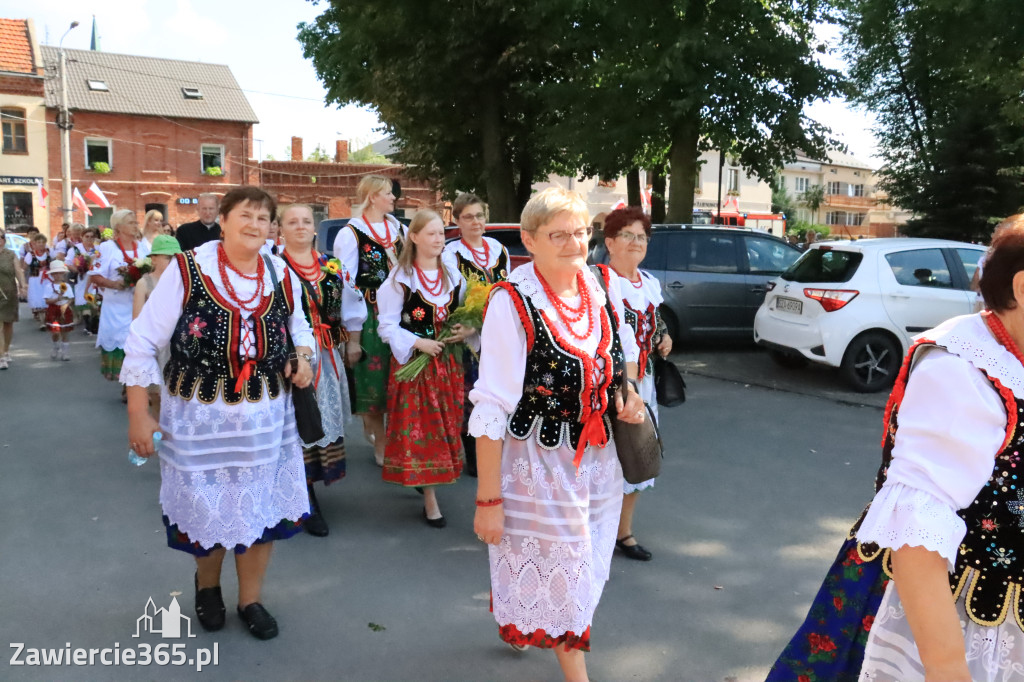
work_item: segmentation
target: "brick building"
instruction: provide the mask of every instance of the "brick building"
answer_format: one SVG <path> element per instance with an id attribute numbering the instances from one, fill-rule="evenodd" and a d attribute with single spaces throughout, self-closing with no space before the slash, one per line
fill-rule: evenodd
<path id="1" fill-rule="evenodd" d="M 0 149 L 0 193 L 2 200 L 0 227 L 21 233 L 33 224 L 48 234 L 49 222 L 46 210 L 40 207 L 41 199 L 39 187 L 47 176 L 48 151 L 44 97 L 44 78 L 43 59 L 31 20 L 0 18 L 0 124 L 2 128 L 2 145 Z"/>
<path id="2" fill-rule="evenodd" d="M 304 161 L 302 137 L 291 137 L 291 161 L 264 161 L 259 164 L 257 183 L 277 198 L 280 203 L 306 203 L 312 205 L 317 223 L 324 218 L 351 218 L 351 206 L 356 203 L 356 186 L 362 176 L 373 173 L 396 179 L 401 183 L 402 194 L 396 205 L 396 213 L 399 217 L 412 215 L 416 209 L 425 207 L 443 210 L 442 198 L 427 182 L 412 179 L 403 175 L 403 165 L 351 163 L 348 158 L 348 142 L 338 139 L 333 162 Z"/>
<path id="3" fill-rule="evenodd" d="M 256 165 L 252 160 L 252 126 L 258 120 L 228 66 L 81 50 L 66 50 L 69 103 L 73 124 L 70 136 L 72 186 L 83 192 L 95 181 L 114 208 L 91 207 L 93 215 L 89 218 L 76 208 L 73 219 L 87 224 L 107 225 L 113 209 L 127 208 L 138 212 L 140 220 L 145 210 L 158 209 L 175 225 L 196 219 L 198 194 L 208 191 L 222 195 L 235 186 L 250 183 L 256 176 Z M 51 221 L 60 224 L 61 169 L 59 132 L 55 124 L 60 100 L 57 48 L 44 46 L 42 50 L 47 72 L 55 76 L 47 82 L 46 97 L 49 158 L 48 186 Z"/>

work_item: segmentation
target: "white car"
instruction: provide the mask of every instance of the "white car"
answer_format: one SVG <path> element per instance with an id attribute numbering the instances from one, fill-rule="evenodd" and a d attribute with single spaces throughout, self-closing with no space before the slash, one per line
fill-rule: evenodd
<path id="1" fill-rule="evenodd" d="M 862 392 L 880 391 L 893 383 L 914 336 L 950 318 L 974 312 L 981 297 L 968 288 L 986 247 L 967 243 L 933 239 L 901 238 L 830 242 L 812 245 L 785 273 L 768 284 L 768 292 L 754 319 L 754 342 L 769 349 L 777 363 L 794 367 L 812 361 L 837 367 L 855 390 Z"/>

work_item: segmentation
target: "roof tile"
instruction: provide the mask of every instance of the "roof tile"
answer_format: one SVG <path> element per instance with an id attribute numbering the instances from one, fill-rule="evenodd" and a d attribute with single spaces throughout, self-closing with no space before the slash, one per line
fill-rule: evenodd
<path id="1" fill-rule="evenodd" d="M 27 19 L 10 19 L 0 18 L 0 71 L 35 74 L 32 50 Z"/>

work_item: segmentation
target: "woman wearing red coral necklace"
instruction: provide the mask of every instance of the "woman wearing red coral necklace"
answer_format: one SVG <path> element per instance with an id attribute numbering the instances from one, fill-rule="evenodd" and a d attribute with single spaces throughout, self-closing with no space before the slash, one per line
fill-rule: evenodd
<path id="1" fill-rule="evenodd" d="M 219 206 L 223 241 L 213 241 L 176 256 L 131 327 L 121 379 L 128 389 L 129 446 L 144 458 L 156 454 L 152 435 L 161 430 L 164 436 L 158 453 L 161 476 L 160 498 L 168 546 L 195 556 L 195 606 L 199 624 L 208 631 L 220 630 L 225 624 L 226 610 L 220 587 L 222 563 L 229 548 L 234 553 L 238 584 L 237 613 L 252 635 L 262 640 L 276 637 L 279 625 L 262 604 L 262 586 L 273 543 L 300 532 L 301 520 L 309 513 L 301 450 L 288 381 L 301 388 L 311 384 L 314 337 L 302 311 L 300 284 L 281 259 L 259 255 L 277 205 L 267 193 L 255 187 L 239 187 L 227 192 Z M 166 377 L 159 424 L 148 413 L 146 386 L 161 380 Z M 161 370 L 156 354 L 164 347 L 170 348 L 170 358 Z M 295 348 L 295 358 L 288 358 L 289 337 Z"/>
<path id="2" fill-rule="evenodd" d="M 613 401 L 619 420 L 639 424 L 644 418 L 643 402 L 632 384 L 627 384 L 625 405 L 616 386 L 637 375 L 636 348 L 632 332 L 622 326 L 608 300 L 622 299 L 616 280 L 610 280 L 607 295 L 585 263 L 591 230 L 586 205 L 580 195 L 553 187 L 534 196 L 524 209 L 521 224 L 523 242 L 534 261 L 518 268 L 492 293 L 481 337 L 480 375 L 470 396 L 475 404 L 468 429 L 477 439 L 478 488 L 474 527 L 479 539 L 488 543 L 494 616 L 502 639 L 519 650 L 528 645 L 553 648 L 565 679 L 575 682 L 588 679 L 583 653 L 589 650 L 591 621 L 608 575 L 618 524 L 623 483 L 607 412 Z M 573 576 L 572 605 L 551 605 L 546 596 L 563 588 L 565 575 Z M 518 578 L 527 564 L 539 569 L 529 580 Z M 537 605 L 524 611 L 520 604 Z"/>
<path id="3" fill-rule="evenodd" d="M 429 525 L 440 528 L 447 524 L 439 508 L 435 490 L 436 486 L 454 483 L 461 473 L 460 434 L 463 412 L 464 388 L 461 359 L 452 354 L 440 355 L 446 343 L 459 343 L 475 336 L 476 330 L 455 324 L 452 335 L 440 338 L 447 316 L 458 307 L 465 295 L 466 283 L 455 267 L 442 261 L 444 245 L 444 224 L 434 211 L 421 210 L 413 217 L 408 230 L 407 241 L 398 263 L 378 292 L 381 337 L 390 344 L 393 356 L 388 409 L 389 417 L 383 471 L 384 482 L 423 489 L 424 495 L 424 517 Z M 433 358 L 422 372 L 411 381 L 399 381 L 393 374 L 419 353 Z"/>
<path id="4" fill-rule="evenodd" d="M 860 520 L 855 523 L 804 623 L 769 673 L 769 682 L 807 678 L 996 682 L 1018 678 L 1024 667 L 1024 649 L 1002 645 L 998 664 L 977 648 L 979 642 L 1019 642 L 1024 635 L 1016 599 L 1023 582 L 1018 564 L 1024 552 L 1024 534 L 1020 532 L 1024 438 L 1024 354 L 1024 214 L 1001 223 L 988 253 L 980 287 L 988 311 L 955 317 L 916 337 L 896 382 L 884 414 L 883 449 L 874 498 Z M 838 659 L 820 654 L 831 651 L 844 652 Z"/>
<path id="5" fill-rule="evenodd" d="M 654 352 L 666 358 L 672 349 L 672 339 L 666 332 L 658 310 L 663 301 L 660 282 L 638 268 L 646 255 L 652 228 L 650 218 L 638 206 L 614 210 L 606 217 L 604 227 L 605 243 L 609 256 L 609 266 L 613 275 L 618 278 L 623 295 L 624 313 L 635 334 L 640 353 L 638 365 L 640 394 L 658 419 L 653 366 Z M 639 492 L 655 485 L 653 479 L 637 484 L 624 483 L 623 504 L 616 544 L 623 556 L 636 560 L 649 561 L 653 555 L 638 543 L 633 535 L 632 522 Z"/>

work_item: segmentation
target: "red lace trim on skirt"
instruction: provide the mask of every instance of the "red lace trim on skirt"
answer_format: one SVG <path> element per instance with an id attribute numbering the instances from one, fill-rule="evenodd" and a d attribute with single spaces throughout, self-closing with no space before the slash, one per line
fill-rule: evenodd
<path id="1" fill-rule="evenodd" d="M 542 648 L 554 648 L 564 644 L 566 651 L 574 649 L 586 652 L 590 652 L 590 625 L 580 636 L 570 631 L 558 637 L 550 637 L 543 628 L 524 634 L 513 624 L 500 626 L 500 636 L 505 642 L 522 646 L 527 645 Z"/>

